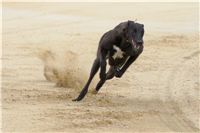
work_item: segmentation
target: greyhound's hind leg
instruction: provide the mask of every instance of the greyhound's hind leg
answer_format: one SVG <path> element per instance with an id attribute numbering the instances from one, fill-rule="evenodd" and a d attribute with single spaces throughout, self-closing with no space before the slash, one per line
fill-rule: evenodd
<path id="1" fill-rule="evenodd" d="M 99 59 L 98 58 L 96 59 L 95 60 L 92 67 L 89 78 L 86 84 L 79 95 L 76 99 L 73 99 L 73 101 L 78 101 L 82 100 L 88 91 L 88 88 L 94 76 L 97 72 L 100 66 Z"/>
<path id="2" fill-rule="evenodd" d="M 109 80 L 113 78 L 115 74 L 115 71 L 113 66 L 112 65 L 106 75 L 106 80 Z"/>
<path id="3" fill-rule="evenodd" d="M 101 79 L 98 83 L 95 89 L 97 94 L 97 92 L 98 92 L 105 82 L 107 80 L 109 80 L 113 78 L 115 74 L 114 67 L 111 66 L 109 70 L 106 74 L 106 79 L 104 80 Z"/>

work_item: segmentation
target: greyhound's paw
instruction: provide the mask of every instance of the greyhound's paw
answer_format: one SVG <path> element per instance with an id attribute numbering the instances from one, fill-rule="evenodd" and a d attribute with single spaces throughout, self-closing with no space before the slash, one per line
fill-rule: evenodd
<path id="1" fill-rule="evenodd" d="M 97 94 L 98 92 L 98 91 L 94 89 L 94 90 L 91 91 L 92 94 Z"/>
<path id="2" fill-rule="evenodd" d="M 79 101 L 78 98 L 73 99 L 71 100 L 73 101 L 76 102 L 74 101 Z"/>
<path id="3" fill-rule="evenodd" d="M 123 73 L 119 70 L 116 70 L 115 73 L 115 77 L 120 78 L 121 78 L 122 74 Z"/>
<path id="4" fill-rule="evenodd" d="M 79 97 L 78 97 L 74 99 L 72 99 L 72 101 L 77 102 L 83 100 Z"/>
<path id="5" fill-rule="evenodd" d="M 74 102 L 78 100 L 76 98 L 71 100 L 74 101 Z"/>

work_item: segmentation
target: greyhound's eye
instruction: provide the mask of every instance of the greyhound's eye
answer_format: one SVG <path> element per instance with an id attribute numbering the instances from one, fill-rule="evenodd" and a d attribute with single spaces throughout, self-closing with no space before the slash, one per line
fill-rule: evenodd
<path id="1" fill-rule="evenodd" d="M 125 41 L 128 42 L 128 39 Z"/>

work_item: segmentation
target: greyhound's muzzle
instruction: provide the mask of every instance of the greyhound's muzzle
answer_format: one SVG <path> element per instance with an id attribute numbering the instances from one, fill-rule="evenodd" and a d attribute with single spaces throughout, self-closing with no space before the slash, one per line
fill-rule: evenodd
<path id="1" fill-rule="evenodd" d="M 140 45 L 136 44 L 136 43 L 132 38 L 132 45 L 134 49 L 134 51 L 137 51 L 140 47 Z"/>

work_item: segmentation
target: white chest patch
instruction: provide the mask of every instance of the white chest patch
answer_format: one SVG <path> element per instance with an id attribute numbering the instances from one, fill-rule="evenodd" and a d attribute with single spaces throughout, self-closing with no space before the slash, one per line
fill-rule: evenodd
<path id="1" fill-rule="evenodd" d="M 116 51 L 112 57 L 113 57 L 113 59 L 119 58 L 123 58 L 123 54 L 124 52 L 118 47 L 114 45 L 113 44 L 113 49 L 117 50 Z"/>

